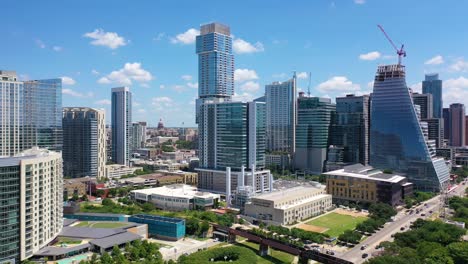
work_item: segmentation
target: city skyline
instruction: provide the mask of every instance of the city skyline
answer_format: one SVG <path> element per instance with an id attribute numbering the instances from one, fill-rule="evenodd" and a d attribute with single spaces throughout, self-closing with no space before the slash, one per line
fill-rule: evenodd
<path id="1" fill-rule="evenodd" d="M 251 99 L 263 94 L 265 84 L 284 80 L 295 70 L 298 75 L 298 91 L 307 90 L 307 72 L 312 72 L 311 90 L 313 96 L 335 97 L 350 93 L 363 94 L 371 91 L 374 70 L 377 64 L 392 64 L 397 60 L 393 50 L 376 26 L 381 23 L 396 43 L 404 43 L 408 53 L 403 63 L 408 69 L 408 85 L 419 92 L 425 73 L 437 72 L 444 82 L 443 95 L 444 108 L 455 102 L 468 104 L 468 83 L 466 54 L 453 52 L 467 46 L 468 37 L 454 32 L 462 32 L 465 18 L 462 13 L 464 2 L 453 5 L 433 2 L 422 6 L 411 3 L 377 3 L 369 0 L 360 5 L 351 0 L 341 2 L 325 1 L 315 2 L 295 1 L 294 4 L 273 2 L 266 13 L 257 12 L 263 8 L 262 3 L 253 3 L 246 9 L 240 5 L 230 6 L 230 13 L 219 12 L 226 7 L 224 3 L 209 2 L 199 6 L 194 3 L 184 2 L 185 9 L 179 10 L 179 3 L 142 3 L 138 6 L 124 6 L 118 2 L 115 6 L 126 19 L 115 20 L 113 15 L 103 12 L 108 3 L 93 3 L 94 8 L 86 11 L 87 19 L 81 20 L 76 17 L 84 5 L 55 3 L 43 4 L 36 3 L 20 4 L 6 3 L 5 18 L 11 26 L 0 30 L 9 41 L 1 43 L 2 49 L 13 51 L 6 54 L 4 69 L 17 71 L 22 80 L 63 77 L 63 106 L 80 105 L 106 109 L 106 115 L 110 116 L 110 88 L 124 85 L 131 86 L 134 96 L 134 120 L 146 120 L 150 126 L 155 126 L 161 117 L 168 126 L 194 126 L 194 106 L 197 93 L 197 67 L 194 40 L 200 25 L 210 21 L 216 21 L 230 26 L 234 36 L 233 47 L 236 57 L 235 70 L 235 99 Z M 443 21 L 421 20 L 413 16 L 416 6 L 420 14 L 452 13 Z M 39 19 L 45 10 L 54 12 L 56 19 Z M 273 19 L 283 14 L 295 14 L 294 19 Z M 399 12 L 399 18 L 380 16 L 383 11 L 389 14 Z M 192 14 L 171 17 L 169 10 Z M 19 8 L 27 20 L 14 15 Z M 150 24 L 150 30 L 134 30 Z M 240 11 L 246 19 L 238 19 Z M 207 12 L 196 12 L 202 9 Z"/>

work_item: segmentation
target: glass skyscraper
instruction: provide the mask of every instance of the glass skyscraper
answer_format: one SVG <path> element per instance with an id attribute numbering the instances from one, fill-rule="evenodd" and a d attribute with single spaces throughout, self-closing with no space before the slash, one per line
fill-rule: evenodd
<path id="1" fill-rule="evenodd" d="M 282 152 L 293 155 L 295 151 L 295 140 L 296 118 L 297 95 L 296 86 L 296 75 L 291 79 L 284 82 L 274 82 L 271 84 L 265 86 L 266 112 L 267 134 L 267 149 L 271 152 Z"/>
<path id="2" fill-rule="evenodd" d="M 435 158 L 435 154 L 427 137 L 427 125 L 424 133 L 408 87 L 405 80 L 405 67 L 401 65 L 385 65 L 379 66 L 375 77 L 371 108 L 371 129 L 370 164 L 376 168 L 393 170 L 396 172 L 405 174 L 410 182 L 414 183 L 417 189 L 431 191 L 437 191 L 446 186 L 449 179 L 449 170 L 443 159 Z"/>
<path id="3" fill-rule="evenodd" d="M 433 101 L 432 105 L 433 109 L 432 113 L 434 118 L 443 118 L 442 113 L 443 104 L 442 99 L 442 80 L 439 79 L 439 75 L 437 74 L 427 74 L 426 76 L 425 74 L 425 79 L 422 83 L 422 90 L 423 94 L 431 94 L 433 98 Z"/>
<path id="4" fill-rule="evenodd" d="M 335 104 L 331 103 L 331 98 L 307 97 L 300 95 L 298 99 L 297 119 L 296 138 L 296 153 L 294 157 L 294 164 L 295 168 L 310 173 L 319 174 L 323 172 L 324 165 L 327 155 L 327 149 L 329 145 L 329 134 L 331 125 L 335 114 L 336 108 Z"/>
<path id="5" fill-rule="evenodd" d="M 196 38 L 196 52 L 198 55 L 198 83 L 199 81 L 198 93 L 199 97 L 196 102 L 196 115 L 198 123 L 199 108 L 204 101 L 215 99 L 222 101 L 229 101 L 234 92 L 234 57 L 232 53 L 232 40 L 229 27 L 218 23 L 211 23 L 201 26 L 200 34 Z"/>
<path id="6" fill-rule="evenodd" d="M 112 161 L 117 164 L 128 165 L 129 160 L 131 153 L 132 118 L 132 94 L 128 87 L 118 87 L 112 89 L 111 121 L 112 145 Z"/>

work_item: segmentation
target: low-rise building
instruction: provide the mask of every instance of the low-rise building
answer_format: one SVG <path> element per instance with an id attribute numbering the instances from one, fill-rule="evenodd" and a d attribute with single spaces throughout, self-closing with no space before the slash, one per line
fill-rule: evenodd
<path id="1" fill-rule="evenodd" d="M 96 182 L 96 178 L 86 177 L 81 178 L 64 179 L 63 182 L 63 188 L 64 198 L 67 197 L 71 197 L 74 195 L 82 196 L 86 194 L 89 194 L 90 190 L 91 183 L 95 183 Z"/>
<path id="2" fill-rule="evenodd" d="M 130 195 L 133 200 L 140 202 L 149 202 L 155 205 L 155 207 L 159 209 L 177 211 L 199 209 L 213 208 L 219 203 L 220 195 L 207 192 L 201 192 L 195 187 L 182 184 L 175 184 L 166 186 L 148 189 L 135 190 L 130 192 Z"/>
<path id="3" fill-rule="evenodd" d="M 132 216 L 128 218 L 128 221 L 136 223 L 144 224 L 148 224 L 148 232 L 150 236 L 162 239 L 171 240 L 175 241 L 180 239 L 184 237 L 186 229 L 185 226 L 185 220 L 177 218 L 173 218 L 153 215 L 138 214 Z"/>
<path id="4" fill-rule="evenodd" d="M 122 165 L 117 164 L 113 164 L 111 165 L 106 165 L 106 177 L 110 179 L 114 178 L 118 178 L 117 179 L 121 177 L 129 174 L 133 174 L 138 170 L 142 170 L 142 168 L 140 167 L 130 167 Z"/>
<path id="5" fill-rule="evenodd" d="M 346 166 L 342 169 L 337 170 L 324 173 L 326 176 L 327 193 L 333 195 L 333 202 L 342 202 L 346 201 L 351 202 L 369 203 L 382 202 L 395 206 L 403 203 L 405 197 L 412 195 L 412 189 L 413 185 L 407 181 L 406 177 L 394 174 L 385 173 L 370 166 L 365 166 L 361 164 L 353 164 L 355 165 Z"/>
<path id="6" fill-rule="evenodd" d="M 170 142 L 174 143 L 178 140 L 180 139 L 177 137 L 171 137 L 157 136 L 155 140 L 156 143 L 158 144 L 162 144 L 166 142 L 167 142 L 171 141 Z"/>
<path id="7" fill-rule="evenodd" d="M 251 198 L 250 201 L 245 204 L 245 215 L 267 223 L 283 225 L 288 224 L 292 224 L 299 221 L 319 215 L 330 209 L 332 206 L 332 196 L 326 193 L 325 189 L 321 185 L 320 187 L 308 186 L 298 186 L 292 188 L 261 194 Z"/>

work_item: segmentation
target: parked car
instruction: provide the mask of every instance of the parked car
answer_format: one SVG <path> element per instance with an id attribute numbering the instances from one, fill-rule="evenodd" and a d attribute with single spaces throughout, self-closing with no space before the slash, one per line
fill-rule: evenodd
<path id="1" fill-rule="evenodd" d="M 424 218 L 425 214 L 426 213 L 421 213 L 421 217 L 422 215 Z"/>

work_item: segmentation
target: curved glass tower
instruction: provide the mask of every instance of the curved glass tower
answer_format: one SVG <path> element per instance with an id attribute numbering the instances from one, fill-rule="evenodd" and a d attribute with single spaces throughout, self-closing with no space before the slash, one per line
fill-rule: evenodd
<path id="1" fill-rule="evenodd" d="M 401 65 L 385 65 L 378 67 L 374 82 L 371 107 L 371 131 L 370 164 L 376 168 L 393 170 L 399 173 L 405 174 L 409 181 L 414 183 L 416 189 L 430 191 L 438 191 L 441 187 L 445 187 L 449 179 L 449 170 L 443 159 L 436 159 L 430 148 L 431 144 L 424 132 L 411 96 L 410 89 L 406 86 L 405 75 L 405 67 Z"/>

